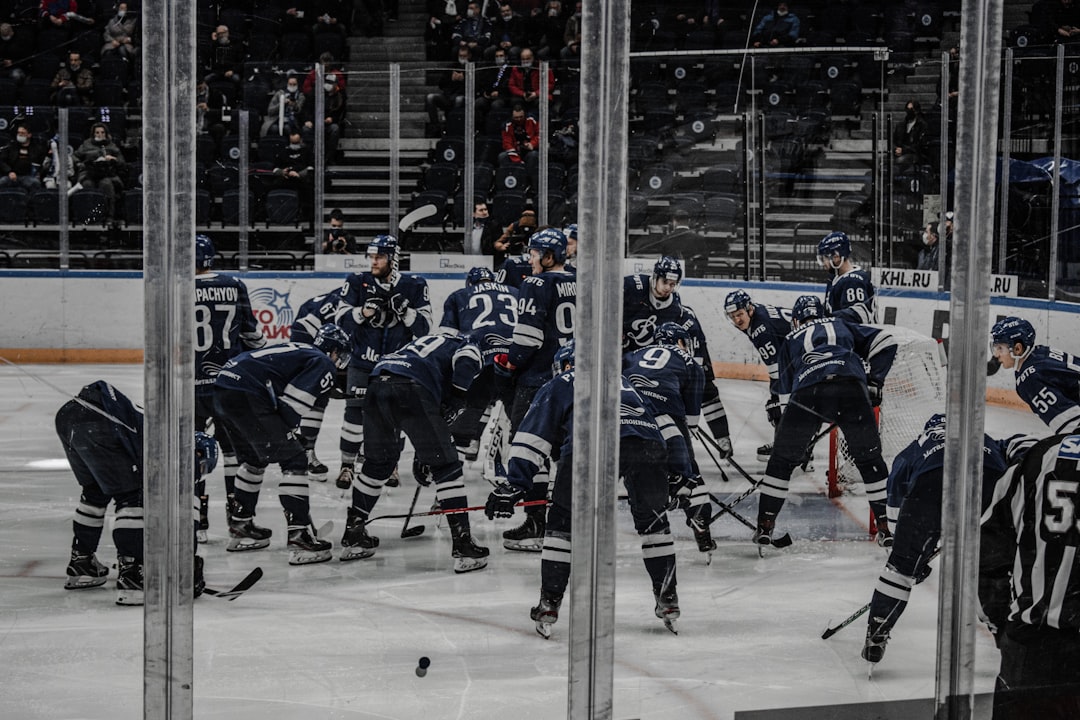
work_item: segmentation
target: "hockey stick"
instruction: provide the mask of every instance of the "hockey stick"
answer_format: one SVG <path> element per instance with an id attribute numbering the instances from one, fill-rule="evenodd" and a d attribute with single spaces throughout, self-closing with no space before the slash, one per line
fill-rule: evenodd
<path id="1" fill-rule="evenodd" d="M 725 503 L 710 492 L 708 495 L 711 501 L 720 507 L 721 511 L 712 518 L 710 522 L 727 513 L 746 526 L 755 531 L 758 529 L 757 525 L 733 509 L 734 505 Z M 774 547 L 781 549 L 787 548 L 793 544 L 793 540 L 788 532 L 772 540 L 770 544 Z"/>
<path id="2" fill-rule="evenodd" d="M 727 482 L 730 480 L 729 479 L 724 471 L 717 458 L 713 453 L 709 446 L 714 442 L 710 437 L 708 443 L 706 443 L 704 434 L 696 428 L 691 433 L 701 441 L 702 441 L 707 453 L 720 472 L 722 481 Z"/>
<path id="3" fill-rule="evenodd" d="M 407 232 L 420 222 L 434 215 L 438 212 L 436 205 L 432 204 L 426 204 L 406 214 L 400 221 L 398 227 L 399 232 L 403 233 Z"/>
<path id="4" fill-rule="evenodd" d="M 413 513 L 413 517 L 436 516 L 465 513 L 486 510 L 486 505 L 462 508 L 450 509 L 438 509 L 422 512 Z M 386 514 L 370 518 L 365 522 L 370 523 L 378 520 L 391 519 L 400 519 L 405 518 L 408 514 L 399 513 L 395 514 Z M 517 503 L 514 507 L 531 507 L 549 504 L 547 500 L 531 500 Z"/>
<path id="5" fill-rule="evenodd" d="M 417 537 L 425 532 L 425 526 L 421 525 L 415 525 L 410 528 L 409 523 L 413 516 L 420 492 L 424 485 L 418 483 L 411 502 L 408 513 L 405 517 L 404 523 L 400 535 L 401 538 Z"/>
<path id="6" fill-rule="evenodd" d="M 760 487 L 760 480 L 745 491 L 739 495 L 729 503 L 719 503 L 717 504 L 725 505 L 730 509 L 736 506 L 756 491 Z M 711 524 L 724 514 L 721 512 L 711 518 L 708 524 Z M 709 493 L 710 498 L 714 497 Z"/>
<path id="7" fill-rule="evenodd" d="M 230 601 L 234 600 L 257 583 L 263 577 L 263 571 L 260 567 L 256 567 L 229 590 L 222 590 L 209 587 L 204 588 L 203 593 L 212 596 L 221 598 Z"/>

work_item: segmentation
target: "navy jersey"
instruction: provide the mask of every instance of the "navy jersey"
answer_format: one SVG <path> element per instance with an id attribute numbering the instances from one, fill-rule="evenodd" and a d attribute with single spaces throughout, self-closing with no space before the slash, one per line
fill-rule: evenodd
<path id="1" fill-rule="evenodd" d="M 75 399 L 77 403 L 100 414 L 103 418 L 109 420 L 109 424 L 120 444 L 127 452 L 129 457 L 141 467 L 143 458 L 143 445 L 144 415 L 128 397 L 105 381 L 99 380 L 83 387 Z"/>
<path id="2" fill-rule="evenodd" d="M 570 369 L 556 376 L 539 389 L 513 438 L 507 468 L 507 479 L 510 484 L 527 489 L 531 487 L 533 479 L 547 458 L 557 459 L 572 454 L 573 439 L 574 370 Z M 620 438 L 638 437 L 660 444 L 665 443 L 654 418 L 643 400 L 624 376 L 620 391 Z"/>
<path id="3" fill-rule="evenodd" d="M 353 342 L 351 366 L 370 371 L 382 355 L 400 349 L 414 339 L 428 334 L 431 329 L 431 306 L 427 282 L 421 277 L 413 275 L 402 275 L 394 271 L 389 282 L 378 281 L 371 272 L 355 273 L 347 278 L 340 292 L 341 298 L 336 315 L 336 322 L 351 334 Z M 390 300 L 396 293 L 408 300 L 409 308 L 402 317 L 397 317 L 388 308 Z M 371 318 L 362 316 L 362 308 L 369 300 L 380 304 L 384 309 Z"/>
<path id="4" fill-rule="evenodd" d="M 854 323 L 872 323 L 876 320 L 875 291 L 868 272 L 855 265 L 852 270 L 841 275 L 833 275 L 827 284 L 825 292 L 825 310 L 828 315 L 839 317 Z"/>
<path id="5" fill-rule="evenodd" d="M 787 336 L 791 331 L 791 310 L 764 304 L 755 304 L 748 328 L 745 333 L 755 347 L 767 369 L 770 379 L 770 393 L 779 394 L 777 390 L 778 380 L 778 358 L 779 350 Z"/>
<path id="6" fill-rule="evenodd" d="M 1080 359 L 1071 354 L 1042 345 L 1036 345 L 1022 362 L 1015 375 L 1016 391 L 1032 410 L 1054 433 L 1073 432 L 1078 429 L 1080 417 Z"/>
<path id="7" fill-rule="evenodd" d="M 399 350 L 384 356 L 374 368 L 371 374 L 372 378 L 384 374 L 391 374 L 411 378 L 430 393 L 436 402 L 441 402 L 449 389 L 461 395 L 469 389 L 482 367 L 480 349 L 468 336 L 428 335 L 417 339 Z"/>
<path id="8" fill-rule="evenodd" d="M 440 333 L 471 335 L 480 345 L 485 365 L 493 364 L 494 354 L 508 351 L 517 322 L 518 289 L 497 282 L 484 282 L 454 291 L 444 303 L 444 311 L 439 329 Z"/>
<path id="9" fill-rule="evenodd" d="M 624 350 L 629 351 L 649 346 L 652 342 L 656 328 L 666 322 L 684 323 L 684 310 L 677 293 L 673 293 L 663 300 L 659 300 L 652 295 L 650 284 L 650 274 L 624 276 L 623 291 L 623 340 Z"/>
<path id="10" fill-rule="evenodd" d="M 513 288 L 520 288 L 525 278 L 530 277 L 533 273 L 529 253 L 514 257 L 507 258 L 504 262 L 502 267 L 496 272 L 496 281 Z"/>
<path id="11" fill-rule="evenodd" d="M 294 426 L 299 426 L 301 418 L 315 409 L 325 409 L 333 385 L 336 369 L 330 357 L 320 350 L 305 344 L 285 343 L 243 353 L 228 361 L 215 380 L 215 387 L 246 392 L 267 398 L 284 418 Z"/>
<path id="12" fill-rule="evenodd" d="M 312 343 L 317 332 L 323 325 L 334 321 L 340 297 L 340 291 L 336 290 L 329 293 L 321 294 L 304 302 L 297 311 L 296 318 L 290 329 L 290 338 L 292 342 Z"/>
<path id="13" fill-rule="evenodd" d="M 195 276 L 194 342 L 195 350 L 195 380 L 196 392 L 208 392 L 220 368 L 231 358 L 247 349 L 255 349 L 265 345 L 265 339 L 257 327 L 246 286 L 242 280 L 231 276 L 214 273 L 203 273 Z"/>
<path id="14" fill-rule="evenodd" d="M 623 358 L 623 374 L 647 403 L 654 415 L 665 414 L 673 417 L 686 419 L 688 426 L 695 427 L 701 408 L 702 389 L 705 381 L 702 369 L 689 353 L 674 345 L 653 345 L 648 347 L 626 353 Z"/>
<path id="15" fill-rule="evenodd" d="M 800 389 L 837 377 L 852 377 L 863 381 L 882 385 L 896 355 L 896 342 L 886 330 L 847 322 L 838 317 L 811 320 L 789 334 L 781 347 L 778 360 L 778 389 L 780 395 L 787 395 Z M 863 359 L 870 365 L 869 379 L 863 365 Z"/>
<path id="16" fill-rule="evenodd" d="M 563 271 L 552 271 L 526 278 L 519 292 L 518 321 L 514 330 L 512 343 L 508 353 L 510 363 L 520 369 L 519 382 L 529 385 L 538 386 L 544 384 L 550 377 L 555 352 L 573 337 L 575 321 L 577 288 L 575 274 Z"/>

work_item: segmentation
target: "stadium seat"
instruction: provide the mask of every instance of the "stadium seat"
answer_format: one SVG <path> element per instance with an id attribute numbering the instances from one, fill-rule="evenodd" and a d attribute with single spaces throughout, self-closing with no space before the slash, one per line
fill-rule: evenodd
<path id="1" fill-rule="evenodd" d="M 298 226 L 300 212 L 298 191 L 290 188 L 276 188 L 267 193 L 265 202 L 266 226 L 279 225 L 289 225 Z"/>
<path id="2" fill-rule="evenodd" d="M 88 189 L 81 189 L 70 196 L 70 213 L 69 222 L 73 225 L 104 225 L 107 220 L 106 207 L 106 197 L 102 191 Z"/>
<path id="3" fill-rule="evenodd" d="M 27 224 L 27 212 L 30 198 L 27 192 L 20 188 L 2 188 L 0 192 L 0 224 Z"/>
<path id="4" fill-rule="evenodd" d="M 29 204 L 30 212 L 34 225 L 55 225 L 59 223 L 59 194 L 57 190 L 38 190 L 31 195 Z"/>
<path id="5" fill-rule="evenodd" d="M 448 206 L 448 194 L 442 190 L 428 189 L 419 193 L 413 198 L 412 205 L 413 210 L 417 209 L 426 205 L 434 205 L 436 209 L 435 215 L 418 222 L 415 227 L 430 227 L 439 228 L 443 227 L 447 218 Z"/>
<path id="6" fill-rule="evenodd" d="M 458 184 L 459 165 L 447 162 L 436 162 L 426 170 L 421 182 L 422 189 L 439 191 L 448 197 L 454 193 Z"/>
<path id="7" fill-rule="evenodd" d="M 527 207 L 527 201 L 523 191 L 502 190 L 497 192 L 489 205 L 491 217 L 498 223 L 500 227 L 504 227 L 520 219 L 522 213 Z"/>
<path id="8" fill-rule="evenodd" d="M 737 169 L 729 167 L 710 167 L 703 172 L 701 178 L 701 189 L 708 194 L 723 193 L 736 193 L 742 188 L 739 179 L 740 174 Z"/>
<path id="9" fill-rule="evenodd" d="M 518 192 L 524 193 L 529 185 L 529 178 L 523 163 L 505 165 L 497 168 L 495 172 L 495 192 L 497 196 L 505 191 Z"/>
<path id="10" fill-rule="evenodd" d="M 464 163 L 465 158 L 464 147 L 464 141 L 456 137 L 448 137 L 438 140 L 432 152 L 432 163 L 451 163 L 460 168 Z"/>
<path id="11" fill-rule="evenodd" d="M 125 190 L 123 194 L 123 215 L 126 226 L 137 225 L 141 225 L 143 221 L 143 194 L 141 190 L 137 189 Z"/>
<path id="12" fill-rule="evenodd" d="M 654 163 L 643 170 L 639 178 L 638 187 L 641 193 L 652 198 L 669 194 L 673 184 L 674 171 L 670 165 L 662 163 Z"/>

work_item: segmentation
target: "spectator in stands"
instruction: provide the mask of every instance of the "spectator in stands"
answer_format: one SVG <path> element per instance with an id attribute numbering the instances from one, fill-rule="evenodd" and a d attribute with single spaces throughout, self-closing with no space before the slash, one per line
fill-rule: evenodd
<path id="1" fill-rule="evenodd" d="M 196 88 L 196 130 L 198 134 L 209 134 L 214 141 L 216 150 L 220 150 L 221 143 L 228 130 L 223 119 L 223 104 L 225 100 L 221 94 L 211 92 L 209 86 L 205 81 L 200 81 Z"/>
<path id="2" fill-rule="evenodd" d="M 357 249 L 355 236 L 344 229 L 344 214 L 340 208 L 335 208 L 330 212 L 328 229 L 322 243 L 322 254 L 355 254 Z"/>
<path id="3" fill-rule="evenodd" d="M 31 192 L 42 188 L 40 179 L 41 165 L 45 156 L 45 151 L 41 144 L 35 141 L 29 127 L 21 123 L 16 125 L 16 140 L 0 149 L 0 188 L 18 187 Z"/>
<path id="4" fill-rule="evenodd" d="M 337 159 L 339 145 L 346 117 L 346 97 L 337 81 L 336 73 L 325 74 L 322 90 L 324 94 L 324 115 L 322 119 L 324 130 L 324 153 L 327 160 Z M 305 136 L 305 142 L 314 145 L 314 125 L 320 120 L 314 116 L 315 110 L 315 101 L 312 96 L 305 101 L 303 114 L 305 119 L 302 132 Z"/>
<path id="5" fill-rule="evenodd" d="M 428 117 L 427 137 L 437 137 L 441 136 L 439 110 L 445 114 L 454 108 L 464 107 L 466 99 L 465 78 L 467 65 L 471 60 L 471 52 L 467 46 L 459 46 L 457 50 L 457 57 L 442 74 L 439 80 L 440 92 L 427 94 L 425 101 L 425 107 Z"/>
<path id="6" fill-rule="evenodd" d="M 503 49 L 510 58 L 516 58 L 520 53 L 525 41 L 525 19 L 514 11 L 510 3 L 504 0 L 499 6 L 499 15 L 493 24 L 492 31 L 492 44 L 484 51 L 484 58 L 491 61 L 494 57 L 496 49 Z"/>
<path id="7" fill-rule="evenodd" d="M 68 54 L 67 63 L 59 69 L 52 81 L 51 85 L 54 90 L 53 101 L 58 106 L 93 105 L 94 77 L 89 66 L 83 63 L 80 52 L 72 51 Z"/>
<path id="8" fill-rule="evenodd" d="M 106 222 L 110 223 L 114 222 L 116 203 L 124 188 L 122 176 L 128 169 L 120 149 L 113 141 L 104 123 L 94 123 L 91 128 L 91 134 L 74 153 L 78 169 L 78 182 L 82 188 L 99 190 L 104 194 L 106 203 Z"/>
<path id="9" fill-rule="evenodd" d="M 3 22 L 0 26 L 0 77 L 9 77 L 17 82 L 22 82 L 26 76 L 24 65 L 25 61 L 33 52 L 33 36 L 24 31 L 17 32 L 11 24 Z"/>
<path id="10" fill-rule="evenodd" d="M 511 70 L 509 84 L 509 91 L 512 99 L 521 103 L 531 116 L 536 114 L 539 101 L 540 83 L 540 69 L 534 66 L 534 54 L 530 48 L 523 48 L 519 60 L 519 65 Z M 552 99 L 555 82 L 554 72 L 548 72 L 547 93 L 549 101 Z"/>
<path id="11" fill-rule="evenodd" d="M 334 33 L 342 35 L 346 35 L 347 15 L 346 10 L 341 0 L 316 0 L 309 4 L 314 15 L 314 23 L 313 30 L 314 34 L 325 33 Z"/>
<path id="12" fill-rule="evenodd" d="M 135 41 L 137 37 L 137 18 L 135 14 L 128 11 L 128 5 L 124 1 L 117 4 L 115 14 L 107 21 L 103 32 L 104 44 L 101 50 L 102 57 L 112 53 L 129 60 L 133 60 L 137 53 L 137 47 Z"/>
<path id="13" fill-rule="evenodd" d="M 789 47 L 794 45 L 799 38 L 800 32 L 800 23 L 799 18 L 790 12 L 787 2 L 779 2 L 775 10 L 765 15 L 755 27 L 751 35 L 751 40 L 753 47 Z"/>
<path id="14" fill-rule="evenodd" d="M 451 35 L 455 27 L 462 19 L 466 5 L 466 0 L 427 0 L 427 11 L 429 18 L 425 30 L 426 59 L 430 61 L 440 61 L 451 56 Z"/>
<path id="15" fill-rule="evenodd" d="M 563 38 L 563 47 L 560 53 L 560 59 L 564 65 L 578 66 L 580 62 L 580 54 L 582 11 L 582 2 L 578 0 L 575 5 L 575 11 L 565 22 Z"/>
<path id="16" fill-rule="evenodd" d="M 1073 0 L 1040 0 L 1033 5 L 1030 14 L 1032 24 L 1036 26 L 1049 42 L 1062 43 L 1071 43 L 1080 41 L 1080 10 Z"/>
<path id="17" fill-rule="evenodd" d="M 324 52 L 319 56 L 318 61 L 323 67 L 324 83 L 333 75 L 333 82 L 337 84 L 340 91 L 344 96 L 346 89 L 347 79 L 344 66 L 336 60 L 332 53 Z M 301 89 L 304 94 L 310 97 L 315 87 L 316 77 L 315 69 L 313 67 L 304 78 Z"/>
<path id="18" fill-rule="evenodd" d="M 480 6 L 477 2 L 470 2 L 467 7 L 466 16 L 455 26 L 451 36 L 451 41 L 458 47 L 467 46 L 473 55 L 478 57 L 482 56 L 491 41 L 491 26 L 487 19 L 481 15 Z"/>
<path id="19" fill-rule="evenodd" d="M 207 73 L 204 79 L 209 83 L 222 80 L 229 80 L 239 86 L 242 79 L 242 65 L 245 53 L 241 43 L 231 38 L 229 28 L 224 25 L 218 25 L 211 34 L 212 46 L 206 69 Z"/>
<path id="20" fill-rule="evenodd" d="M 894 156 L 894 162 L 897 167 L 904 169 L 924 162 L 923 156 L 925 149 L 928 126 L 922 114 L 920 103 L 916 100 L 909 100 L 906 105 L 905 112 L 905 119 L 895 127 L 893 134 Z"/>
<path id="21" fill-rule="evenodd" d="M 481 68 L 477 70 L 476 85 L 478 93 L 477 106 L 480 114 L 485 117 L 491 110 L 504 110 L 510 102 L 509 82 L 511 74 L 511 67 L 506 49 L 496 47 L 493 58 L 494 65 Z"/>
<path id="22" fill-rule="evenodd" d="M 928 223 L 922 233 L 922 241 L 923 247 L 919 250 L 917 262 L 917 270 L 937 271 L 939 264 L 939 253 L 940 247 L 939 228 L 938 223 Z"/>
<path id="23" fill-rule="evenodd" d="M 487 203 L 483 201 L 476 201 L 474 205 L 474 210 L 472 216 L 472 227 L 471 234 L 473 246 L 479 246 L 483 254 L 493 254 L 495 242 L 502 236 L 502 230 L 491 217 Z"/>
<path id="24" fill-rule="evenodd" d="M 537 151 L 540 142 L 539 131 L 539 123 L 535 118 L 527 116 L 523 105 L 518 101 L 512 108 L 511 118 L 504 126 L 502 132 L 502 146 L 503 150 L 498 157 L 499 165 L 524 164 L 528 174 L 534 185 L 537 174 L 539 155 Z"/>
<path id="25" fill-rule="evenodd" d="M 293 189 L 297 191 L 302 210 L 310 211 L 313 200 L 313 184 L 314 162 L 311 149 L 305 145 L 300 133 L 296 132 L 289 135 L 289 144 L 278 153 L 273 172 L 279 187 Z"/>
<path id="26" fill-rule="evenodd" d="M 72 21 L 89 19 L 77 14 L 77 4 L 75 0 L 41 0 L 40 9 L 40 16 L 42 25 L 48 27 L 67 28 Z"/>
<path id="27" fill-rule="evenodd" d="M 289 73 L 285 87 L 274 92 L 268 105 L 267 114 L 261 129 L 261 135 L 273 134 L 287 136 L 299 130 L 303 123 L 303 112 L 307 98 L 300 90 L 299 78 L 295 74 Z"/>
<path id="28" fill-rule="evenodd" d="M 563 39 L 565 31 L 566 19 L 562 13 L 562 5 L 560 0 L 548 0 L 542 10 L 534 16 L 534 24 L 532 36 L 534 40 L 529 45 L 535 49 L 535 55 L 542 60 L 557 60 L 560 56 L 564 43 Z"/>

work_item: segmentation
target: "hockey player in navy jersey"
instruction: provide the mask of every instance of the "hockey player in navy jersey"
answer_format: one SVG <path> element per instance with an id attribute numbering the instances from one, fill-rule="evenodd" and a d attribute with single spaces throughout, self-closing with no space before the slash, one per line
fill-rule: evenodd
<path id="1" fill-rule="evenodd" d="M 1036 335 L 1034 329 L 1028 321 L 1017 317 L 1006 317 L 994 324 L 991 331 L 993 355 L 1004 368 L 1014 370 L 1016 392 L 1053 433 L 1077 432 L 1080 427 L 1080 358 L 1072 354 L 1043 345 L 1035 345 Z"/>
<path id="2" fill-rule="evenodd" d="M 678 323 L 666 322 L 656 329 L 653 345 L 624 354 L 623 373 L 647 404 L 658 425 L 667 447 L 670 494 L 677 505 L 685 510 L 687 524 L 693 531 L 700 552 L 709 553 L 717 548 L 710 532 L 711 504 L 693 454 L 690 429 L 697 426 L 704 380 L 703 371 L 686 349 L 690 340 L 688 333 Z"/>
<path id="3" fill-rule="evenodd" d="M 369 535 L 365 526 L 369 516 L 400 458 L 402 432 L 414 446 L 417 461 L 429 468 L 439 506 L 443 511 L 468 507 L 461 462 L 451 436 L 449 424 L 464 409 L 465 395 L 481 370 L 481 350 L 470 337 L 437 334 L 421 337 L 397 351 L 384 356 L 371 372 L 365 416 L 365 460 L 352 485 L 352 500 L 342 541 L 341 561 L 370 557 L 378 545 L 378 539 Z M 467 512 L 447 515 L 453 541 L 454 571 L 460 573 L 481 569 L 487 565 L 488 548 L 477 546 L 472 538 Z"/>
<path id="4" fill-rule="evenodd" d="M 538 390 L 550 379 L 552 363 L 557 349 L 572 339 L 575 323 L 577 289 L 575 272 L 565 270 L 567 240 L 561 230 L 547 228 L 533 233 L 528 240 L 533 275 L 525 279 L 519 291 L 518 320 L 508 352 L 495 355 L 495 372 L 505 385 L 508 378 L 514 384 L 512 404 L 509 413 L 511 430 L 514 434 Z M 544 533 L 544 514 L 542 510 L 529 510 L 521 527 L 504 532 L 504 548 L 530 552 L 540 552 Z M 546 499 L 547 495 L 547 472 L 533 484 L 528 500 Z"/>
<path id="5" fill-rule="evenodd" d="M 851 322 L 866 324 L 876 322 L 875 290 L 870 277 L 870 273 L 852 262 L 850 241 L 845 233 L 837 231 L 829 234 L 820 241 L 818 249 L 819 262 L 831 274 L 826 286 L 824 307 L 827 314 L 843 318 Z"/>
<path id="6" fill-rule="evenodd" d="M 693 310 L 682 303 L 677 290 L 683 278 L 683 267 L 677 258 L 665 256 L 658 260 L 651 275 L 632 275 L 624 277 L 623 296 L 623 337 L 624 351 L 648 346 L 657 327 L 665 322 L 677 322 L 690 334 L 689 350 L 703 369 L 705 376 L 702 401 L 702 416 L 712 435 L 716 438 L 720 456 L 724 459 L 733 455 L 726 412 L 715 384 L 715 378 L 704 332 Z"/>
<path id="7" fill-rule="evenodd" d="M 212 394 L 214 378 L 222 366 L 230 359 L 245 350 L 261 348 L 267 343 L 256 323 L 245 283 L 238 278 L 213 272 L 216 253 L 213 242 L 208 236 L 199 234 L 195 239 L 195 306 L 194 313 L 195 335 L 195 427 L 200 431 L 209 428 L 214 416 Z M 224 463 L 224 476 L 227 502 L 233 496 L 238 463 L 229 438 L 222 433 L 216 433 Z M 203 543 L 207 540 L 209 498 L 205 486 L 205 479 L 200 479 L 195 489 L 196 496 L 200 499 L 198 540 Z"/>
<path id="8" fill-rule="evenodd" d="M 930 573 L 929 561 L 935 556 L 941 536 L 941 516 L 945 435 L 945 416 L 939 413 L 932 416 L 926 423 L 921 434 L 895 457 L 888 481 L 888 514 L 894 540 L 888 558 L 877 582 L 870 605 L 867 631 L 862 658 L 875 664 L 882 659 L 890 634 L 906 607 L 913 586 L 923 581 Z M 996 480 L 1006 471 L 1005 444 L 984 434 L 983 471 L 983 504 L 988 506 Z"/>
<path id="9" fill-rule="evenodd" d="M 398 269 L 398 240 L 392 235 L 377 235 L 368 246 L 367 255 L 371 264 L 369 271 L 350 275 L 341 290 L 341 299 L 335 321 L 351 334 L 353 342 L 351 363 L 348 370 L 346 389 L 347 397 L 340 441 L 341 467 L 336 482 L 337 488 L 346 489 L 352 485 L 357 459 L 361 452 L 364 439 L 363 404 L 369 376 L 376 363 L 384 354 L 396 351 L 415 339 L 428 334 L 431 328 L 432 314 L 428 285 L 422 277 L 415 275 L 403 275 Z"/>
<path id="10" fill-rule="evenodd" d="M 775 429 L 779 423 L 782 412 L 781 402 L 777 388 L 778 382 L 777 354 L 791 328 L 791 314 L 789 310 L 760 303 L 754 303 L 744 290 L 736 290 L 729 293 L 725 300 L 724 311 L 734 326 L 748 337 L 761 357 L 770 378 L 770 395 L 765 407 L 770 425 Z M 758 448 L 758 459 L 766 463 L 774 445 L 770 442 Z"/>
<path id="11" fill-rule="evenodd" d="M 559 373 L 538 391 L 514 438 L 509 460 L 507 482 L 498 484 L 487 499 L 486 513 L 489 518 L 513 516 L 515 505 L 528 495 L 533 479 L 549 457 L 559 462 L 548 512 L 541 558 L 541 590 L 539 603 L 529 614 L 541 636 L 549 637 L 551 625 L 556 621 L 570 574 L 573 465 L 574 346 L 572 341 L 558 351 L 555 362 Z M 676 589 L 676 559 L 666 511 L 668 492 L 665 445 L 658 426 L 642 399 L 626 379 L 622 378 L 620 405 L 620 475 L 624 481 L 636 530 L 641 537 L 644 564 L 651 581 L 656 603 L 654 612 L 671 630 L 680 614 Z"/>
<path id="12" fill-rule="evenodd" d="M 776 518 L 785 501 L 792 472 L 803 460 L 807 446 L 822 422 L 835 422 L 843 433 L 862 479 L 869 504 L 877 523 L 879 543 L 885 545 L 890 541 L 886 513 L 886 483 L 888 468 L 881 454 L 881 444 L 872 406 L 880 404 L 881 387 L 896 355 L 896 343 L 887 331 L 826 316 L 820 299 L 806 294 L 797 299 L 792 310 L 792 330 L 781 347 L 778 358 L 778 390 L 781 397 L 790 396 L 775 434 L 776 442 L 762 481 L 758 512 L 758 528 L 754 534 L 754 543 L 770 545 Z M 869 376 L 864 369 L 864 359 L 869 365 Z"/>
<path id="13" fill-rule="evenodd" d="M 278 492 L 288 528 L 289 564 L 300 565 L 330 560 L 331 543 L 317 537 L 311 521 L 306 454 L 297 436 L 301 419 L 317 408 L 324 408 L 333 387 L 335 372 L 349 364 L 350 339 L 339 326 L 327 324 L 320 329 L 311 345 L 286 343 L 244 353 L 229 361 L 220 371 L 215 382 L 215 415 L 223 424 L 236 449 L 241 465 L 237 476 L 235 498 L 231 512 L 229 551 L 245 551 L 268 547 L 272 532 L 254 523 L 255 511 L 266 467 L 271 463 L 280 464 L 282 474 Z"/>

